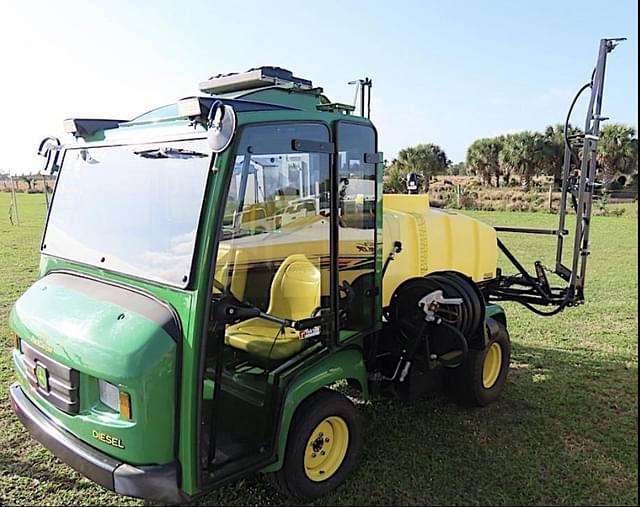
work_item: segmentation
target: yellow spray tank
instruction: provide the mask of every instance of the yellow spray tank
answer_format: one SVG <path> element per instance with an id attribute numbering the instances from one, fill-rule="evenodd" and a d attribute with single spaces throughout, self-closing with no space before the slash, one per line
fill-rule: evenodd
<path id="1" fill-rule="evenodd" d="M 482 222 L 447 209 L 430 208 L 428 195 L 385 194 L 383 198 L 383 257 L 386 258 L 392 250 L 394 242 L 398 241 L 402 242 L 402 250 L 389 265 L 383 280 L 383 305 L 387 306 L 395 289 L 405 280 L 437 271 L 451 270 L 460 272 L 470 277 L 477 283 L 495 278 L 496 274 L 498 250 L 495 230 Z"/>
<path id="2" fill-rule="evenodd" d="M 400 241 L 403 249 L 388 266 L 383 279 L 383 306 L 387 306 L 394 291 L 405 280 L 437 271 L 457 271 L 470 277 L 477 283 L 495 278 L 498 252 L 495 229 L 481 222 L 447 209 L 430 208 L 428 195 L 403 195 L 389 194 L 383 196 L 383 259 L 387 258 L 395 242 Z M 286 225 L 276 227 L 271 221 L 259 218 L 250 213 L 242 218 L 243 227 L 253 228 L 261 227 L 270 232 L 220 242 L 216 277 L 223 283 L 231 283 L 232 293 L 241 298 L 246 296 L 247 271 L 257 264 L 262 264 L 269 273 L 264 279 L 269 282 L 278 266 L 278 260 L 293 254 L 303 254 L 319 267 L 328 265 L 328 220 L 313 214 L 306 216 L 304 211 L 281 215 Z M 343 240 L 340 254 L 355 263 L 364 256 L 360 250 L 373 248 L 368 230 L 346 227 L 341 229 Z M 356 269 L 342 272 L 343 279 L 351 283 L 364 271 Z M 327 268 L 322 272 L 324 292 L 329 286 L 329 272 Z M 230 280 L 225 280 L 229 261 L 235 266 Z M 299 205 L 290 207 L 296 210 Z"/>

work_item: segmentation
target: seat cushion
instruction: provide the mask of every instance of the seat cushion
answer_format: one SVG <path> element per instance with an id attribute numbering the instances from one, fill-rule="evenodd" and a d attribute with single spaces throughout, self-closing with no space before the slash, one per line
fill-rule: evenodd
<path id="1" fill-rule="evenodd" d="M 303 349 L 304 341 L 299 339 L 298 334 L 293 328 L 282 328 L 279 324 L 256 317 L 228 327 L 225 334 L 225 344 L 243 350 L 253 355 L 266 359 L 278 360 L 288 358 Z"/>

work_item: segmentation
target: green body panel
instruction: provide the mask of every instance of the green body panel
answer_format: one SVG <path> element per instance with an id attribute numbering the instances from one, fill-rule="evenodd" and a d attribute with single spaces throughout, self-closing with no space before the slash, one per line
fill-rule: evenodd
<path id="1" fill-rule="evenodd" d="M 182 359 L 180 367 L 181 374 L 179 408 L 179 434 L 177 458 L 182 470 L 182 489 L 189 494 L 198 493 L 195 449 L 197 422 L 197 391 L 194 387 L 198 380 L 198 364 L 200 340 L 195 331 L 200 332 L 204 313 L 205 298 L 201 298 L 201 308 L 199 312 L 195 309 L 195 301 L 198 295 L 198 290 L 189 291 L 166 287 L 92 267 L 77 264 L 48 256 L 42 254 L 40 264 L 40 276 L 52 270 L 71 270 L 112 281 L 146 291 L 172 306 L 178 316 L 183 333 L 182 342 Z M 210 215 L 205 220 L 205 225 L 210 219 Z M 197 275 L 194 284 L 198 281 Z"/>
<path id="2" fill-rule="evenodd" d="M 164 330 L 148 319 L 109 302 L 99 300 L 52 283 L 43 278 L 36 282 L 16 303 L 10 315 L 11 325 L 20 338 L 53 359 L 77 369 L 80 373 L 80 414 L 69 415 L 43 400 L 28 387 L 22 354 L 14 352 L 14 361 L 24 390 L 43 411 L 73 434 L 109 455 L 133 464 L 165 464 L 174 460 L 174 436 L 176 343 Z M 130 422 L 99 402 L 98 379 L 103 379 L 130 393 L 133 417 Z M 93 431 L 105 433 L 120 440 L 123 448 L 114 447 L 99 440 L 93 435 Z M 125 318 L 118 318 L 124 311 Z"/>
<path id="3" fill-rule="evenodd" d="M 197 447 L 199 425 L 198 414 L 201 401 L 198 397 L 198 384 L 201 380 L 199 368 L 200 354 L 204 350 L 203 343 L 207 336 L 206 323 L 206 309 L 209 301 L 211 277 L 210 262 L 214 255 L 215 231 L 218 224 L 216 217 L 218 203 L 223 200 L 226 192 L 224 185 L 226 179 L 223 171 L 216 170 L 227 166 L 229 156 L 227 151 L 216 158 L 216 169 L 209 184 L 203 208 L 203 219 L 194 261 L 195 271 L 193 278 L 195 289 L 190 314 L 192 324 L 189 335 L 189 344 L 185 343 L 183 351 L 182 396 L 181 400 L 179 457 L 182 473 L 182 488 L 187 494 L 194 495 L 200 491 L 197 462 L 199 451 Z"/>
<path id="4" fill-rule="evenodd" d="M 485 313 L 486 317 L 490 317 L 494 318 L 498 317 L 504 319 L 504 323 L 506 324 L 506 315 L 504 310 L 502 306 L 498 304 L 487 304 L 486 306 Z"/>
<path id="5" fill-rule="evenodd" d="M 362 389 L 362 395 L 364 399 L 368 399 L 368 375 L 361 351 L 357 349 L 338 349 L 330 354 L 301 374 L 287 387 L 282 412 L 276 447 L 277 461 L 261 470 L 266 473 L 279 470 L 282 466 L 285 454 L 288 434 L 291 421 L 299 404 L 314 393 L 341 380 L 349 379 L 357 381 Z"/>

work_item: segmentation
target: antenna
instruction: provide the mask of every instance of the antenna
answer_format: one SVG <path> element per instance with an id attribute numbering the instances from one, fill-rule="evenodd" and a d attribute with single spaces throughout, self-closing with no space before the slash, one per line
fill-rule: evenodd
<path id="1" fill-rule="evenodd" d="M 372 80 L 367 77 L 363 79 L 352 80 L 347 83 L 350 85 L 357 85 L 354 100 L 353 106 L 356 107 L 358 95 L 360 95 L 360 115 L 365 118 L 365 94 L 366 98 L 367 111 L 366 118 L 370 119 L 371 103 L 371 94 Z"/>

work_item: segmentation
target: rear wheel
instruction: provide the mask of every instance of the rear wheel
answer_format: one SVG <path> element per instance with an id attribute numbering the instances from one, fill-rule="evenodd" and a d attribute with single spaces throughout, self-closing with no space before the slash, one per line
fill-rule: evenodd
<path id="1" fill-rule="evenodd" d="M 447 389 L 453 398 L 465 405 L 478 406 L 485 406 L 497 400 L 503 391 L 509 367 L 511 352 L 510 339 L 506 326 L 498 321 L 494 321 L 492 336 L 486 347 L 482 350 L 470 349 L 466 359 L 459 367 L 447 370 Z"/>
<path id="2" fill-rule="evenodd" d="M 343 394 L 327 389 L 323 389 L 303 402 L 297 410 L 290 427 L 283 467 L 271 477 L 276 487 L 285 495 L 296 500 L 308 501 L 331 492 L 345 480 L 357 463 L 362 446 L 362 430 L 357 409 Z"/>

